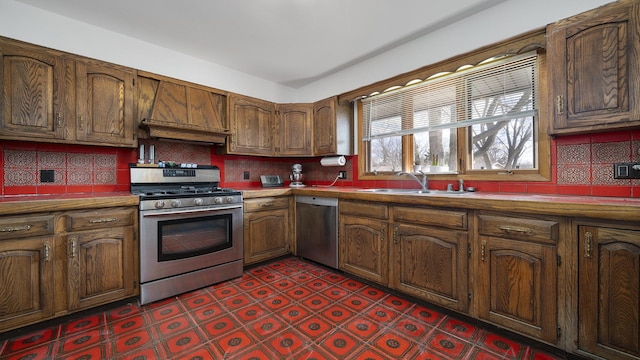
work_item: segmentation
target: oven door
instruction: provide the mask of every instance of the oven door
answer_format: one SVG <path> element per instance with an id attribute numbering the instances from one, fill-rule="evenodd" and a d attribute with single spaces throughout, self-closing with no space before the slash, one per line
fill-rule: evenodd
<path id="1" fill-rule="evenodd" d="M 217 206 L 209 208 L 203 207 L 184 209 L 145 210 L 140 212 L 140 259 L 141 281 L 143 283 L 243 259 L 243 217 L 242 204 L 225 207 Z"/>

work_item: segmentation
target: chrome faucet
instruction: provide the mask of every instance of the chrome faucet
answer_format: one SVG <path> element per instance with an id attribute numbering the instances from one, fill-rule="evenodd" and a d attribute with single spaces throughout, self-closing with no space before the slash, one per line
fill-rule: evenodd
<path id="1" fill-rule="evenodd" d="M 422 175 L 420 180 L 414 173 L 402 172 L 398 172 L 397 175 L 398 176 L 408 175 L 409 176 L 416 181 L 421 185 L 421 190 L 426 192 L 427 190 L 428 192 L 428 175 L 423 172 L 419 170 L 418 172 Z"/>

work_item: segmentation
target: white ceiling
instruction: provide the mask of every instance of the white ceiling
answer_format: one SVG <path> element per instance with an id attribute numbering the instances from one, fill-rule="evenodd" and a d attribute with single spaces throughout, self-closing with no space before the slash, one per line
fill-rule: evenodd
<path id="1" fill-rule="evenodd" d="M 506 0 L 183 0 L 17 0 L 23 3 L 201 59 L 289 87 L 298 88 L 353 65 L 495 5 Z"/>

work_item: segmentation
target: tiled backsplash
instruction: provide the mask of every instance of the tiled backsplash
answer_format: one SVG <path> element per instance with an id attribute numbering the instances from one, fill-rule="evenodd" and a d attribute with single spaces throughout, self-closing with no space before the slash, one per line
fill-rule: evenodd
<path id="1" fill-rule="evenodd" d="M 5 141 L 0 143 L 0 173 L 2 195 L 78 193 L 129 191 L 129 164 L 138 160 L 138 149 L 83 146 Z M 522 182 L 468 181 L 467 186 L 476 186 L 480 191 L 634 197 L 640 197 L 640 180 L 623 180 L 613 179 L 613 162 L 640 162 L 640 130 L 585 135 L 563 136 L 552 141 L 551 161 L 552 165 L 552 180 L 548 182 Z M 147 152 L 151 144 L 155 147 L 155 159 L 186 163 L 193 163 L 220 166 L 223 186 L 240 188 L 260 185 L 260 174 L 280 175 L 287 183 L 294 163 L 302 164 L 306 183 L 326 185 L 333 182 L 339 170 L 347 170 L 347 179 L 337 181 L 336 186 L 385 186 L 377 182 L 357 180 L 357 156 L 348 157 L 346 167 L 322 167 L 318 158 L 268 158 L 245 156 L 217 155 L 214 147 L 184 143 L 140 139 Z M 40 170 L 54 170 L 53 182 L 40 182 Z M 432 183 L 435 188 L 445 188 L 446 182 L 433 179 Z M 249 172 L 249 179 L 244 179 L 245 172 Z M 382 182 L 392 186 L 395 181 Z"/>

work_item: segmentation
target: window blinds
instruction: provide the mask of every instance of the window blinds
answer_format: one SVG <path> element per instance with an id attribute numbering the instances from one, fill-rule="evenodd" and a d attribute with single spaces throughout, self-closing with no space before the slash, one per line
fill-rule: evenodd
<path id="1" fill-rule="evenodd" d="M 410 134 L 447 128 L 467 127 L 476 124 L 528 117 L 536 114 L 535 98 L 537 77 L 537 56 L 534 52 L 522 55 L 505 57 L 484 62 L 479 65 L 424 81 L 416 84 L 363 99 L 363 140 Z"/>

